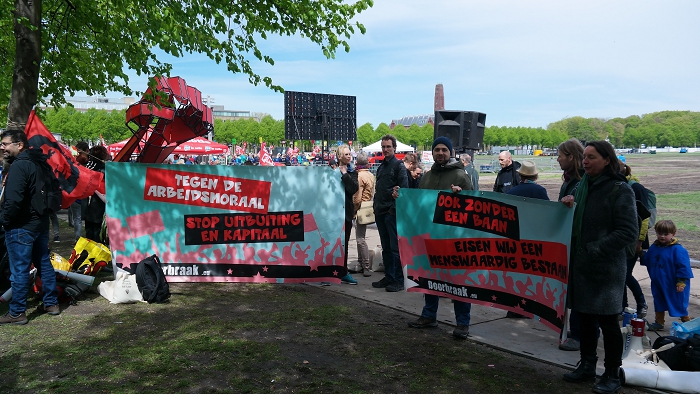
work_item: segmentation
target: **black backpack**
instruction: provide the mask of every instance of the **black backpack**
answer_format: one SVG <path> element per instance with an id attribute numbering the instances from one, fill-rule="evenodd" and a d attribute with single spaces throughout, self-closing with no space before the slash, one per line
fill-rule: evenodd
<path id="1" fill-rule="evenodd" d="M 664 345 L 671 343 L 676 344 L 672 348 L 658 353 L 658 357 L 666 363 L 668 367 L 675 371 L 700 371 L 700 334 L 694 334 L 693 336 L 686 339 L 670 336 L 663 336 L 658 338 L 654 341 L 653 348 L 657 349 Z"/>
<path id="2" fill-rule="evenodd" d="M 50 215 L 57 212 L 61 209 L 62 199 L 62 192 L 60 188 L 58 179 L 56 177 L 52 168 L 44 161 L 32 157 L 30 160 L 36 164 L 35 189 L 31 204 L 33 209 L 41 216 Z"/>
<path id="3" fill-rule="evenodd" d="M 141 292 L 143 299 L 149 303 L 162 303 L 167 301 L 170 296 L 169 286 L 164 274 L 161 263 L 158 257 L 154 254 L 138 263 L 135 270 L 136 280 L 140 292 Z"/>

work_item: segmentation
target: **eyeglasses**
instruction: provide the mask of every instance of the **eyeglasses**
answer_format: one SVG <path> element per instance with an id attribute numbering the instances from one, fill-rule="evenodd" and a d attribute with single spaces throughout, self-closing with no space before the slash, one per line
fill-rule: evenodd
<path id="1" fill-rule="evenodd" d="M 7 147 L 7 146 L 12 144 L 16 144 L 19 142 L 0 142 L 0 143 L 2 146 L 3 147 Z"/>

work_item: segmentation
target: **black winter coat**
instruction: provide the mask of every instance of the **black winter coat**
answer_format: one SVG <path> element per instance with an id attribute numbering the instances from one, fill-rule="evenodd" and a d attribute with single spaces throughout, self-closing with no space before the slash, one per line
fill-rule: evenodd
<path id="1" fill-rule="evenodd" d="M 496 178 L 493 189 L 494 192 L 505 193 L 512 188 L 520 184 L 520 176 L 517 171 L 521 166 L 520 162 L 514 161 L 510 165 L 500 170 Z"/>
<path id="2" fill-rule="evenodd" d="M 619 314 L 622 310 L 622 302 L 627 268 L 625 248 L 637 239 L 638 233 L 636 206 L 632 190 L 623 177 L 603 175 L 589 186 L 589 192 L 585 206 L 581 232 L 581 247 L 572 251 L 568 292 L 568 307 L 582 313 L 605 315 Z"/>
<path id="3" fill-rule="evenodd" d="M 42 216 L 34 210 L 31 204 L 32 197 L 35 192 L 35 185 L 37 173 L 37 165 L 31 160 L 44 160 L 46 159 L 38 150 L 28 149 L 23 151 L 15 158 L 8 172 L 4 194 L 0 222 L 6 231 L 19 228 L 36 232 L 44 231 L 48 231 L 49 227 L 49 215 Z"/>
<path id="4" fill-rule="evenodd" d="M 398 185 L 401 188 L 408 188 L 408 180 L 407 171 L 402 161 L 399 160 L 394 156 L 384 159 L 377 170 L 376 179 L 374 203 L 373 207 L 375 215 L 380 215 L 388 213 L 395 214 L 395 201 L 392 196 L 393 188 Z"/>
<path id="5" fill-rule="evenodd" d="M 358 175 L 357 171 L 353 168 L 348 167 L 348 171 L 342 175 L 341 180 L 344 187 L 345 193 L 345 221 L 352 221 L 355 213 L 354 209 L 353 200 L 353 195 L 359 190 Z"/>

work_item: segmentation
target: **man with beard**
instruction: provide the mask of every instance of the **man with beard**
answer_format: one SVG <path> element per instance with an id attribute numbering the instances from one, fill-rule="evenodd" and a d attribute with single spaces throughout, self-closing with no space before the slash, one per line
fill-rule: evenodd
<path id="1" fill-rule="evenodd" d="M 499 163 L 501 167 L 494 184 L 493 190 L 494 192 L 505 193 L 512 188 L 516 186 L 520 183 L 520 177 L 517 171 L 520 168 L 521 164 L 512 160 L 512 157 L 510 151 L 504 151 L 499 154 Z"/>
<path id="2" fill-rule="evenodd" d="M 54 315 L 60 314 L 60 309 L 58 304 L 55 273 L 49 257 L 49 214 L 35 210 L 34 195 L 43 191 L 36 190 L 37 178 L 43 175 L 38 163 L 47 159 L 39 149 L 29 149 L 26 135 L 21 130 L 6 130 L 0 135 L 2 140 L 0 150 L 4 159 L 12 163 L 7 175 L 3 196 L 0 222 L 5 230 L 5 241 L 10 264 L 12 293 L 13 295 L 8 312 L 0 318 L 0 324 L 24 325 L 28 322 L 26 311 L 27 297 L 30 285 L 30 270 L 33 262 L 40 274 L 43 293 L 43 304 L 38 310 Z"/>
<path id="3" fill-rule="evenodd" d="M 423 176 L 420 185 L 420 189 L 450 190 L 455 193 L 465 190 L 474 190 L 471 181 L 464 170 L 462 162 L 452 158 L 452 143 L 447 137 L 437 137 L 432 146 L 432 151 L 434 163 L 430 171 Z M 436 319 L 440 296 L 425 293 L 425 304 L 420 317 L 417 321 L 409 323 L 409 327 L 418 328 L 438 327 Z M 455 316 L 457 326 L 453 332 L 453 336 L 459 339 L 466 339 L 469 332 L 471 303 L 453 300 Z"/>
<path id="4" fill-rule="evenodd" d="M 384 288 L 389 292 L 396 292 L 404 290 L 404 281 L 398 246 L 395 199 L 398 198 L 398 191 L 400 187 L 408 188 L 408 179 L 406 169 L 402 162 L 395 157 L 396 139 L 393 135 L 388 134 L 381 138 L 381 147 L 384 159 L 377 170 L 374 202 L 373 206 L 377 228 L 379 233 L 382 250 L 382 258 L 385 270 L 385 277 L 379 281 L 371 283 L 374 288 Z"/>

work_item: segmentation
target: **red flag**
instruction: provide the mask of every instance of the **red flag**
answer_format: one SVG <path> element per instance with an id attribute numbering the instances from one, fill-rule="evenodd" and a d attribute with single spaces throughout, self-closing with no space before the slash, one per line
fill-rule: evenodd
<path id="1" fill-rule="evenodd" d="M 104 173 L 90 170 L 78 164 L 68 148 L 58 142 L 32 110 L 28 119 L 25 131 L 30 149 L 40 149 L 47 157 L 47 162 L 53 169 L 62 190 L 62 208 L 66 208 L 76 200 L 89 197 L 96 191 L 105 194 Z"/>
<path id="2" fill-rule="evenodd" d="M 261 149 L 259 154 L 260 164 L 262 165 L 269 166 L 273 166 L 274 164 L 270 155 L 265 149 L 265 143 L 263 142 L 261 146 Z"/>

